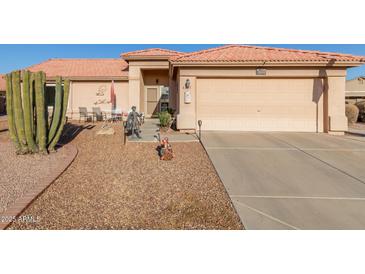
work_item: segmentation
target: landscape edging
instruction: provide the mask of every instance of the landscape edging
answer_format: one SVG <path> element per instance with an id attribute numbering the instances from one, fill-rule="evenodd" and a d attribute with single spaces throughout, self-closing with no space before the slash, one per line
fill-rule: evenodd
<path id="1" fill-rule="evenodd" d="M 62 147 L 67 147 L 71 152 L 68 164 L 64 167 L 62 171 L 58 172 L 56 176 L 45 178 L 50 180 L 44 180 L 40 183 L 32 190 L 16 200 L 14 204 L 13 204 L 2 213 L 1 212 L 0 216 L 2 216 L 13 217 L 17 218 L 35 199 L 39 196 L 55 181 L 64 173 L 73 162 L 77 156 L 78 150 L 76 146 L 71 144 L 68 144 Z M 14 221 L 10 220 L 4 222 L 0 222 L 0 230 L 4 230 Z"/>

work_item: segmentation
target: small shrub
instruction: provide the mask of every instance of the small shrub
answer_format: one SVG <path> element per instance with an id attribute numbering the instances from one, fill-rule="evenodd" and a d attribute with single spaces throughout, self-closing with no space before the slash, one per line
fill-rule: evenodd
<path id="1" fill-rule="evenodd" d="M 176 110 L 172 108 L 168 108 L 167 110 L 170 115 L 173 116 L 176 111 Z"/>
<path id="2" fill-rule="evenodd" d="M 350 104 L 346 104 L 345 109 L 346 107 L 346 116 L 348 120 L 348 123 L 352 124 L 357 122 L 358 117 L 359 113 L 359 109 L 356 105 Z"/>
<path id="3" fill-rule="evenodd" d="M 169 127 L 170 125 L 171 119 L 171 115 L 168 111 L 164 111 L 159 113 L 158 112 L 158 117 L 160 122 L 160 126 L 163 127 Z"/>
<path id="4" fill-rule="evenodd" d="M 358 102 L 354 105 L 359 109 L 359 113 L 358 118 L 361 122 L 365 122 L 365 101 L 361 101 L 359 102 Z"/>

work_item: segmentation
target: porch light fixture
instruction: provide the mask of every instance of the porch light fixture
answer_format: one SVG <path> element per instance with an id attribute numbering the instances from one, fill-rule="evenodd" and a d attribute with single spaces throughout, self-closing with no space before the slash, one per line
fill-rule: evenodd
<path id="1" fill-rule="evenodd" d="M 191 85 L 190 80 L 191 79 L 187 79 L 185 83 L 185 88 L 188 89 L 189 89 Z"/>

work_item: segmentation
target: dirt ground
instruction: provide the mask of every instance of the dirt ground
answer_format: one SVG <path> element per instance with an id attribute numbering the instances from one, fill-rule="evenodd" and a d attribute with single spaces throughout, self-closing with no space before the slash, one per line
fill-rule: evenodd
<path id="1" fill-rule="evenodd" d="M 40 196 L 23 212 L 22 216 L 32 216 L 38 222 L 15 222 L 7 229 L 244 229 L 222 184 L 202 146 L 197 142 L 174 143 L 173 147 L 176 157 L 171 161 L 160 161 L 156 152 L 157 143 L 128 143 L 125 147 L 122 142 L 121 125 L 112 125 L 117 133 L 109 136 L 95 134 L 100 127 L 72 125 L 69 136 L 64 142 L 72 142 L 79 150 L 78 155 L 69 168 Z"/>

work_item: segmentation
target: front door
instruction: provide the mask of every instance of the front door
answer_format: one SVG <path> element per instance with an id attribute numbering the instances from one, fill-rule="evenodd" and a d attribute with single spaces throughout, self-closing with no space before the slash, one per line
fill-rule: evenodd
<path id="1" fill-rule="evenodd" d="M 160 95 L 160 90 L 159 86 L 154 86 L 152 87 L 146 87 L 145 92 L 146 103 L 145 104 L 146 116 L 149 117 L 156 115 L 159 111 L 159 107 Z"/>

